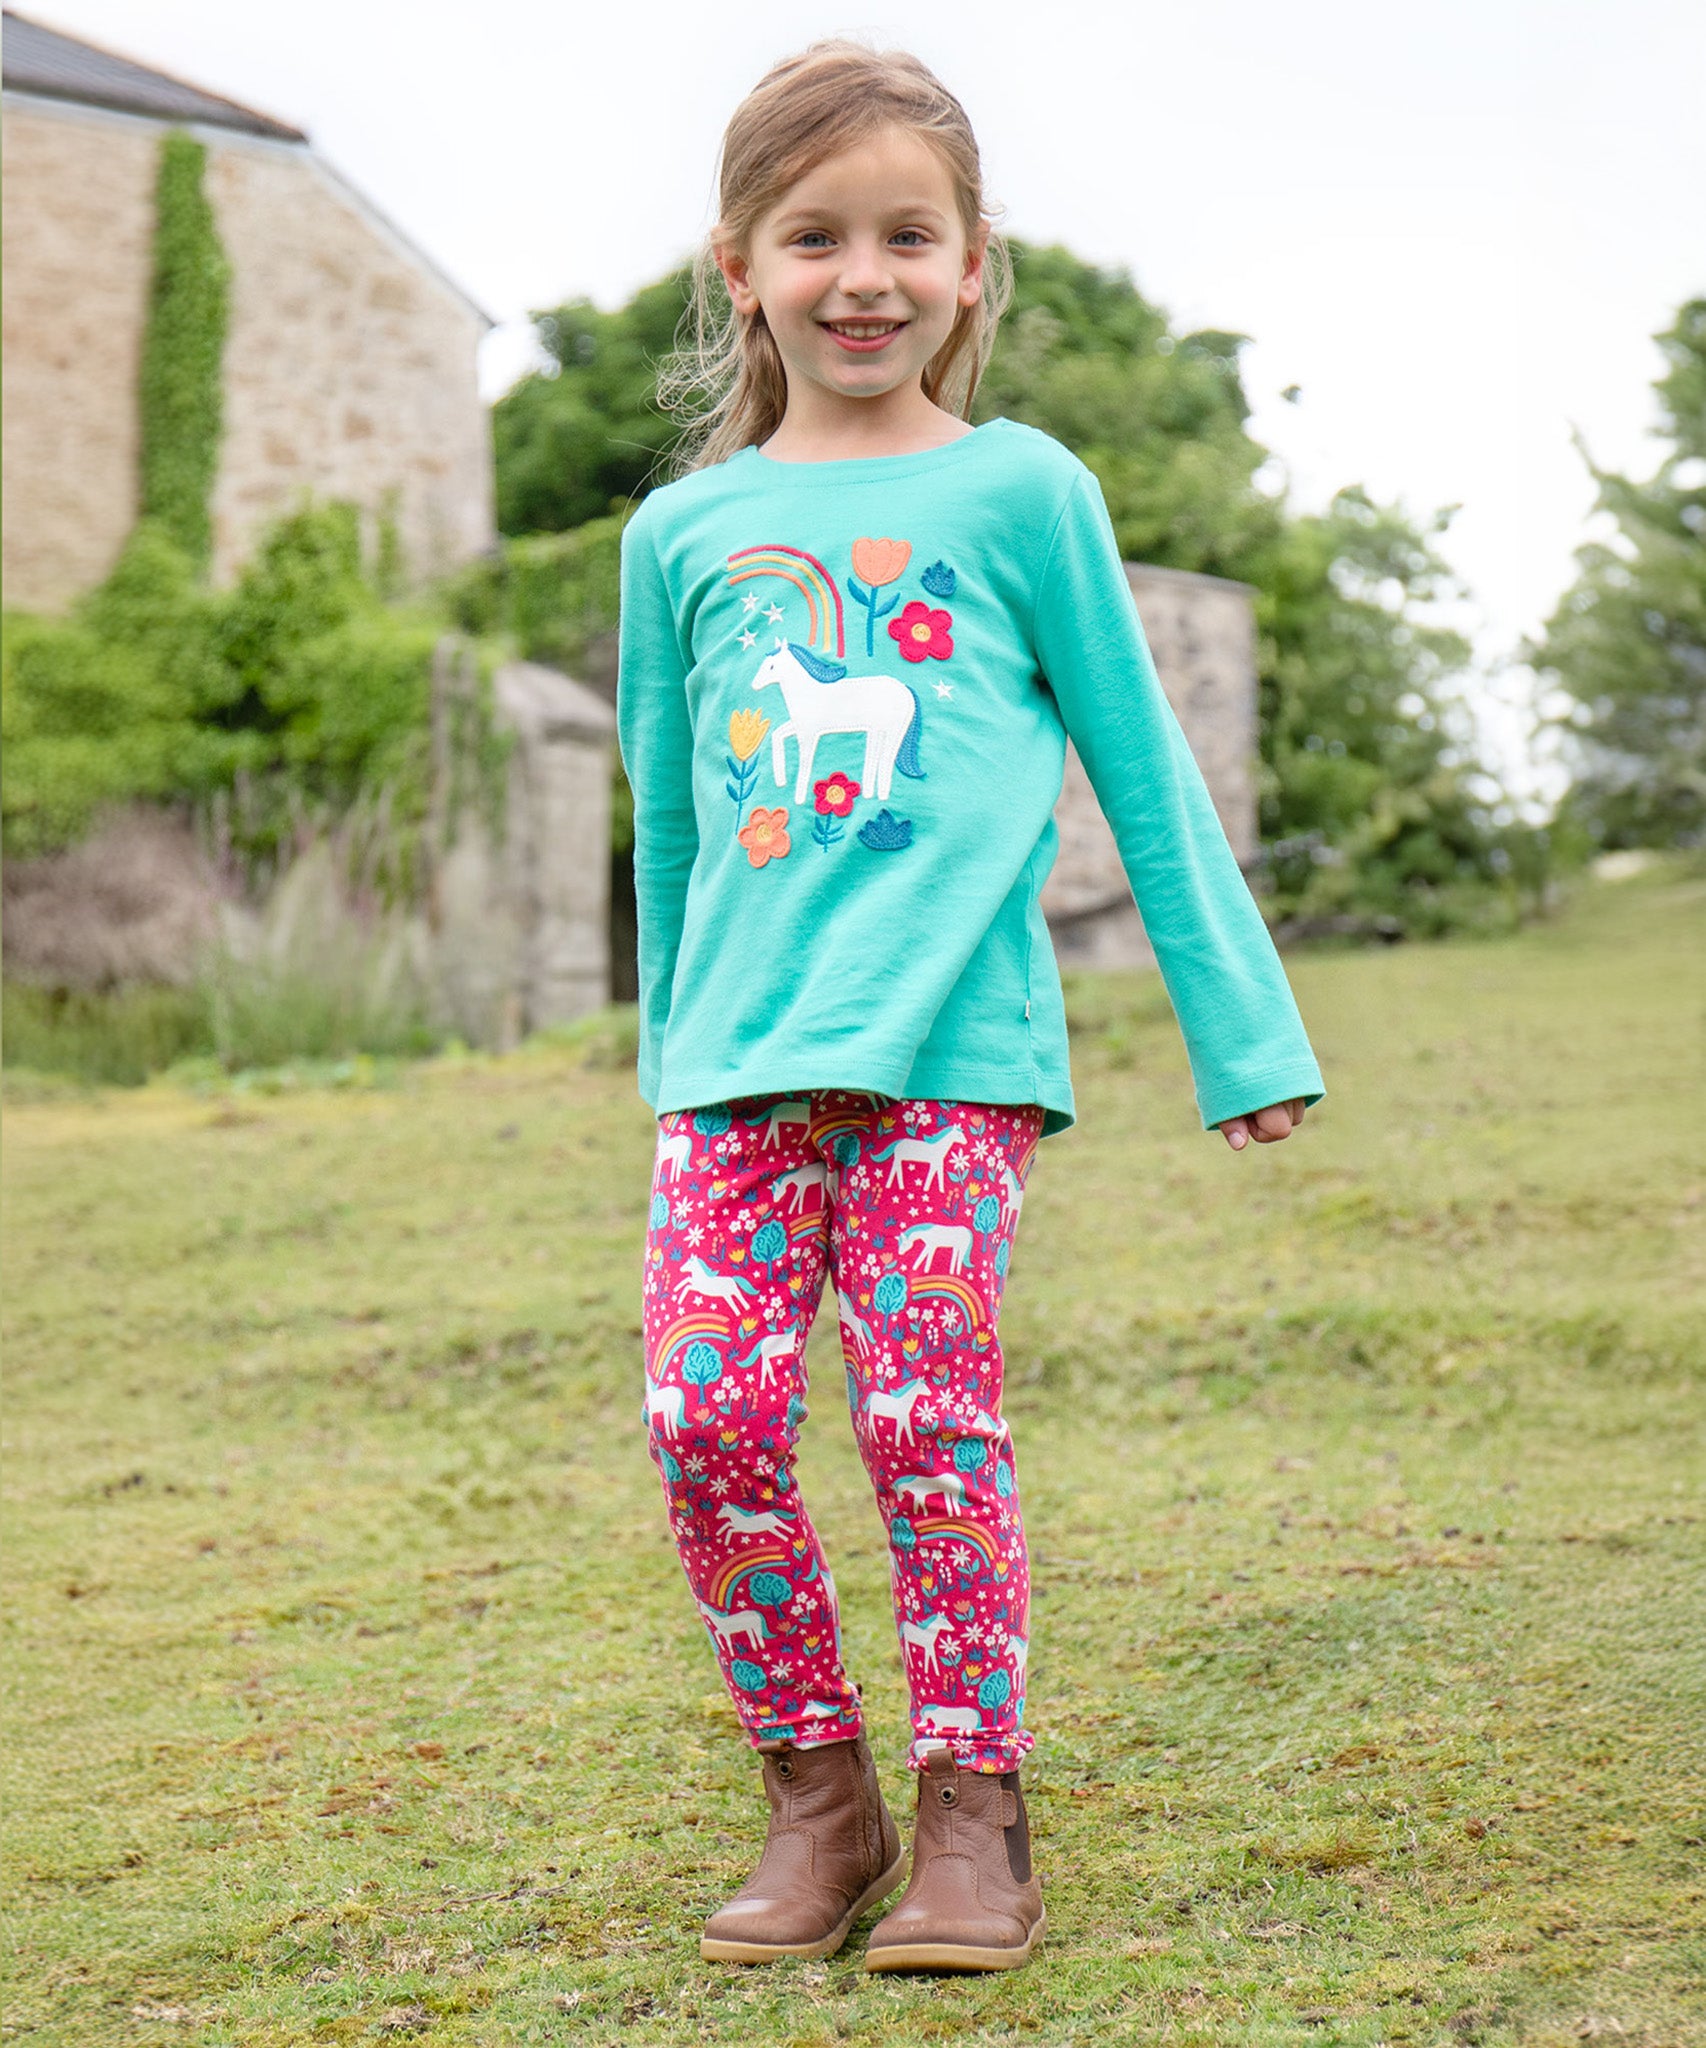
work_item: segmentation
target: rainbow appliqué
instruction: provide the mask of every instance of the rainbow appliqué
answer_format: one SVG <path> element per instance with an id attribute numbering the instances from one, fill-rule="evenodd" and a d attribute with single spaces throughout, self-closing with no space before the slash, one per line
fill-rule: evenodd
<path id="1" fill-rule="evenodd" d="M 802 551 L 779 544 L 766 544 L 737 551 L 728 557 L 731 584 L 759 577 L 775 576 L 789 583 L 805 596 L 808 607 L 808 645 L 839 660 L 845 657 L 845 633 L 842 600 L 836 583 L 818 559 Z"/>

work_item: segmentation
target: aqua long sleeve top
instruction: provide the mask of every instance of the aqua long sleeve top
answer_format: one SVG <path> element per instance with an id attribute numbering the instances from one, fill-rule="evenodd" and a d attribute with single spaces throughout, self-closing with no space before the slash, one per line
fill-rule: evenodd
<path id="1" fill-rule="evenodd" d="M 622 532 L 618 734 L 634 802 L 639 961 L 639 1092 L 657 1114 L 761 1093 L 820 1089 L 1043 1105 L 1045 1137 L 1075 1122 L 1062 985 L 1039 895 L 1055 860 L 1066 738 L 1070 734 L 1112 831 L 1184 1038 L 1204 1128 L 1279 1100 L 1318 1101 L 1325 1088 L 1282 966 L 1158 679 L 1096 476 L 1069 450 L 1036 428 L 999 418 L 928 452 L 784 464 L 752 447 L 648 495 Z"/>

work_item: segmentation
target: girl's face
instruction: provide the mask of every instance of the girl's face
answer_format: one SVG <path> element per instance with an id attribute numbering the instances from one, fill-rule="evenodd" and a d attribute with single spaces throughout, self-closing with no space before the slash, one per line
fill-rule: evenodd
<path id="1" fill-rule="evenodd" d="M 810 171 L 756 224 L 747 253 L 720 246 L 717 257 L 737 311 L 745 317 L 762 308 L 787 370 L 791 406 L 807 384 L 831 399 L 870 399 L 915 382 L 947 337 L 959 307 L 975 305 L 981 293 L 982 244 L 968 248 L 946 162 L 921 136 L 890 126 Z"/>

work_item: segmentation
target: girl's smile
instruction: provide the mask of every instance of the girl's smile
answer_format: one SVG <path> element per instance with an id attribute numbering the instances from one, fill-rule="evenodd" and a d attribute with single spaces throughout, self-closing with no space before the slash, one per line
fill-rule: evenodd
<path id="1" fill-rule="evenodd" d="M 821 323 L 840 345 L 852 351 L 866 353 L 881 350 L 908 323 L 896 320 L 882 322 L 833 320 Z"/>

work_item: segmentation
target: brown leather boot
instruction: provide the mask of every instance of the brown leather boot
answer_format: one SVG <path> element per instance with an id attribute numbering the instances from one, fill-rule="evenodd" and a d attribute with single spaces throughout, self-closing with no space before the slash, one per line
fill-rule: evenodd
<path id="1" fill-rule="evenodd" d="M 769 1833 L 758 1866 L 744 1886 L 704 1923 L 700 1954 L 707 1960 L 762 1962 L 783 1956 L 820 1957 L 840 1949 L 860 1914 L 891 1892 L 905 1871 L 906 1852 L 879 1786 L 866 1736 L 798 1747 L 784 1737 L 758 1743 L 770 1813 Z"/>
<path id="2" fill-rule="evenodd" d="M 904 1897 L 876 1923 L 868 1940 L 865 1966 L 868 1971 L 915 1969 L 1010 1969 L 1025 1964 L 1041 1939 L 1047 1922 L 1039 1882 L 1032 1870 L 1027 1815 L 1017 1769 L 998 1775 L 959 1769 L 946 1745 L 930 1750 L 918 1776 L 918 1804 L 911 1879 Z"/>

